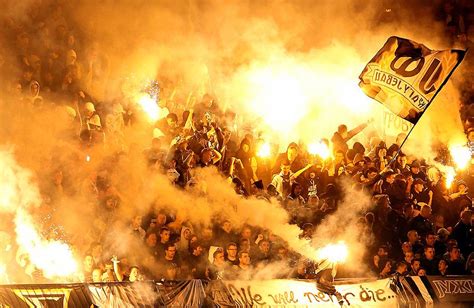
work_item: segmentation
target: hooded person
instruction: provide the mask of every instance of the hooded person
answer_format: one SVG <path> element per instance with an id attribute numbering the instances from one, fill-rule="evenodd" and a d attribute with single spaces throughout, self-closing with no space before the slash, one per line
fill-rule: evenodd
<path id="1" fill-rule="evenodd" d="M 86 121 L 86 131 L 90 131 L 90 140 L 93 142 L 104 142 L 105 140 L 105 136 L 102 130 L 102 125 L 100 117 L 96 111 L 95 108 L 94 104 L 90 102 L 85 103 Z"/>
<path id="2" fill-rule="evenodd" d="M 36 106 L 41 104 L 43 102 L 43 98 L 40 95 L 40 85 L 38 81 L 34 80 L 32 80 L 29 85 L 29 90 L 30 90 L 28 98 L 27 98 L 30 102 L 32 104 Z"/>
<path id="3" fill-rule="evenodd" d="M 69 49 L 66 53 L 66 66 L 70 65 L 74 65 L 76 64 L 77 56 L 76 52 L 72 49 Z"/>
<path id="4" fill-rule="evenodd" d="M 245 137 L 241 142 L 240 146 L 235 156 L 238 159 L 242 162 L 244 176 L 242 177 L 245 187 L 247 191 L 251 191 L 251 183 L 258 180 L 257 176 L 254 170 L 256 171 L 256 168 L 251 167 L 256 164 L 256 160 L 254 151 L 253 151 L 251 142 Z"/>
<path id="5" fill-rule="evenodd" d="M 291 172 L 296 172 L 306 166 L 303 158 L 300 154 L 300 150 L 298 145 L 294 142 L 291 142 L 288 146 L 286 152 L 279 154 L 272 168 L 272 175 L 280 172 L 281 161 L 282 162 L 286 160 L 290 162 L 290 168 Z"/>
<path id="6" fill-rule="evenodd" d="M 90 130 L 101 130 L 102 127 L 100 118 L 96 111 L 94 104 L 91 102 L 87 102 L 84 107 L 85 107 L 86 119 L 87 129 Z"/>
<path id="7" fill-rule="evenodd" d="M 66 73 L 71 73 L 74 77 L 74 79 L 79 80 L 83 79 L 82 78 L 82 74 L 83 70 L 81 65 L 78 63 L 77 59 L 77 55 L 75 51 L 76 50 L 70 49 L 66 52 L 65 68 L 63 76 L 64 75 L 68 74 Z"/>
<path id="8" fill-rule="evenodd" d="M 187 226 L 182 226 L 180 234 L 180 239 L 176 244 L 178 252 L 183 256 L 188 254 L 189 252 L 189 242 L 193 233 L 191 228 Z"/>

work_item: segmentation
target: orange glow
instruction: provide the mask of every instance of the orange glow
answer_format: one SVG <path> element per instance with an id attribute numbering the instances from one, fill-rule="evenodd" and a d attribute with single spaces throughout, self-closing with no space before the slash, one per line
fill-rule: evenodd
<path id="1" fill-rule="evenodd" d="M 308 145 L 308 151 L 310 154 L 319 156 L 324 159 L 326 159 L 330 157 L 331 156 L 331 152 L 329 148 L 325 142 L 320 141 L 318 142 L 312 143 Z"/>
<path id="2" fill-rule="evenodd" d="M 41 198 L 37 187 L 31 180 L 32 176 L 29 170 L 23 168 L 16 163 L 12 153 L 0 151 L 0 189 L 0 208 L 7 212 L 15 213 L 15 221 L 16 241 L 20 249 L 27 253 L 31 262 L 39 269 L 43 271 L 45 278 L 56 278 L 69 276 L 77 272 L 78 266 L 68 245 L 58 241 L 49 241 L 42 238 L 31 216 L 27 210 L 39 204 Z"/>
<path id="3" fill-rule="evenodd" d="M 469 149 L 465 146 L 453 146 L 450 148 L 450 152 L 455 164 L 456 164 L 456 168 L 461 170 L 465 169 L 468 165 L 471 159 L 471 153 Z"/>
<path id="4" fill-rule="evenodd" d="M 257 156 L 261 158 L 268 158 L 271 154 L 271 148 L 269 143 L 268 142 L 264 142 L 260 147 L 257 152 Z"/>
<path id="5" fill-rule="evenodd" d="M 318 250 L 317 255 L 318 259 L 327 259 L 331 261 L 332 262 L 336 262 L 341 263 L 345 262 L 348 256 L 348 248 L 346 244 L 342 241 L 341 241 L 336 244 L 329 244 Z"/>
<path id="6" fill-rule="evenodd" d="M 165 117 L 166 117 L 167 113 L 164 109 L 160 108 L 157 103 L 155 98 L 151 96 L 147 93 L 141 93 L 143 94 L 139 95 L 136 101 L 141 108 L 146 114 L 148 118 L 151 122 L 155 122 Z"/>
<path id="7" fill-rule="evenodd" d="M 456 173 L 453 167 L 446 167 L 445 169 L 446 187 L 447 188 L 451 188 L 453 182 L 456 175 Z"/>
<path id="8" fill-rule="evenodd" d="M 50 241 L 42 239 L 31 218 L 24 210 L 18 210 L 15 218 L 17 238 L 18 243 L 28 254 L 32 263 L 38 268 L 42 270 L 46 278 L 65 277 L 75 274 L 78 270 L 78 265 L 73 256 L 71 249 L 67 244 L 57 241 Z"/>

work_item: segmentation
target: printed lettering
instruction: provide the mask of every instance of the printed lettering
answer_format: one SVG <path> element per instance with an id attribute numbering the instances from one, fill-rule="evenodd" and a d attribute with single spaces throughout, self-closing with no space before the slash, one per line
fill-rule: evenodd
<path id="1" fill-rule="evenodd" d="M 404 77 L 412 77 L 418 74 L 421 70 L 426 60 L 422 57 L 417 59 L 413 58 L 409 58 L 404 61 L 398 68 L 396 65 L 398 60 L 399 60 L 403 57 L 400 56 L 396 56 L 392 61 L 390 65 L 390 68 L 398 74 Z M 417 62 L 417 66 L 412 70 L 407 70 L 407 69 L 413 62 Z"/>
<path id="2" fill-rule="evenodd" d="M 427 94 L 432 92 L 436 90 L 434 86 L 435 82 L 437 82 L 440 76 L 442 70 L 442 66 L 441 61 L 435 58 L 431 63 L 429 67 L 420 82 L 419 86 L 421 90 L 424 94 Z"/>

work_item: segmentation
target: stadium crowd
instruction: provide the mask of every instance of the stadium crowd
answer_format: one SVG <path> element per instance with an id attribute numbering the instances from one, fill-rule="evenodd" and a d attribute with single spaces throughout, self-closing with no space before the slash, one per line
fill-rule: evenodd
<path id="1" fill-rule="evenodd" d="M 165 86 L 161 90 L 163 98 L 158 102 L 166 115 L 154 124 L 151 146 L 143 151 L 142 157 L 149 169 L 166 174 L 170 182 L 185 191 L 197 184 L 196 169 L 215 167 L 242 198 L 255 198 L 266 201 L 277 200 L 288 213 L 291 223 L 301 227 L 301 238 L 311 239 L 314 231 L 330 215 L 336 211 L 346 191 L 342 186 L 349 182 L 352 189 L 366 192 L 374 204 L 354 221 L 370 242 L 365 264 L 371 271 L 368 276 L 388 277 L 396 273 L 406 275 L 453 275 L 474 274 L 474 240 L 472 194 L 474 190 L 474 164 L 470 163 L 464 172 L 458 173 L 451 186 L 446 185 L 445 175 L 438 167 L 399 149 L 403 135 L 393 144 L 387 144 L 375 134 L 370 135 L 366 144 L 352 141 L 360 134 L 368 130 L 369 122 L 354 128 L 340 125 L 334 135 L 320 141 L 333 151 L 329 158 L 323 158 L 310 154 L 305 144 L 289 143 L 284 152 L 263 157 L 257 153 L 264 141 L 250 131 L 239 130 L 235 124 L 237 115 L 231 111 L 222 109 L 216 97 L 206 94 L 192 105 L 167 98 L 166 93 L 173 91 Z M 120 207 L 126 206 L 112 179 L 118 156 L 127 156 L 129 152 L 121 151 L 83 179 L 88 193 L 93 196 L 97 218 L 93 223 L 95 236 L 86 249 L 77 252 L 82 259 L 81 279 L 88 282 L 111 281 L 133 281 L 145 279 L 219 279 L 232 278 L 251 279 L 255 270 L 277 262 L 287 264 L 286 269 L 275 273 L 273 277 L 307 279 L 314 278 L 316 264 L 302 257 L 272 232 L 253 225 L 234 227 L 230 221 L 220 217 L 207 226 L 197 225 L 181 220 L 164 206 L 156 205 L 151 211 L 124 218 L 118 216 Z M 139 109 L 124 96 L 108 102 L 105 95 L 110 63 L 98 44 L 86 44 L 76 25 L 71 23 L 60 5 L 45 6 L 39 5 L 30 11 L 34 26 L 12 19 L 3 20 L 2 39 L 12 50 L 6 50 L 0 61 L 1 73 L 17 71 L 3 86 L 9 104 L 28 105 L 39 110 L 46 109 L 55 102 L 62 101 L 72 120 L 72 129 L 61 136 L 78 148 L 87 149 L 107 144 L 122 145 L 124 129 L 137 125 Z M 474 12 L 460 6 L 460 2 L 446 1 L 440 9 L 440 18 L 445 21 L 447 31 L 456 43 L 470 44 Z M 129 255 L 118 255 L 108 247 L 105 239 L 110 237 L 108 224 L 115 219 L 124 220 L 135 241 L 137 251 L 147 251 L 136 258 L 132 250 Z M 72 186 L 65 166 L 57 166 L 43 173 L 52 174 L 47 185 L 42 185 L 42 195 L 53 203 L 70 192 Z M 19 272 L 24 272 L 24 281 L 45 282 L 40 271 L 17 252 L 10 262 L 18 262 Z M 474 129 L 466 126 L 467 141 L 474 142 Z M 15 60 L 5 58 L 5 54 L 17 54 Z M 466 97 L 472 97 L 472 89 L 466 89 Z M 439 162 L 447 163 L 449 159 L 441 157 Z"/>

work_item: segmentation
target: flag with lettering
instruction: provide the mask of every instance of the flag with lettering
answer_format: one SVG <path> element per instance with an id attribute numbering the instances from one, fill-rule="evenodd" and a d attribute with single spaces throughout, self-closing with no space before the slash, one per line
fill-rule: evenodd
<path id="1" fill-rule="evenodd" d="M 415 124 L 447 81 L 453 72 L 463 59 L 466 51 L 462 50 L 432 50 L 423 45 L 407 39 L 392 36 L 369 62 L 359 76 L 361 89 L 370 97 L 378 101 L 394 113 L 408 121 Z"/>

